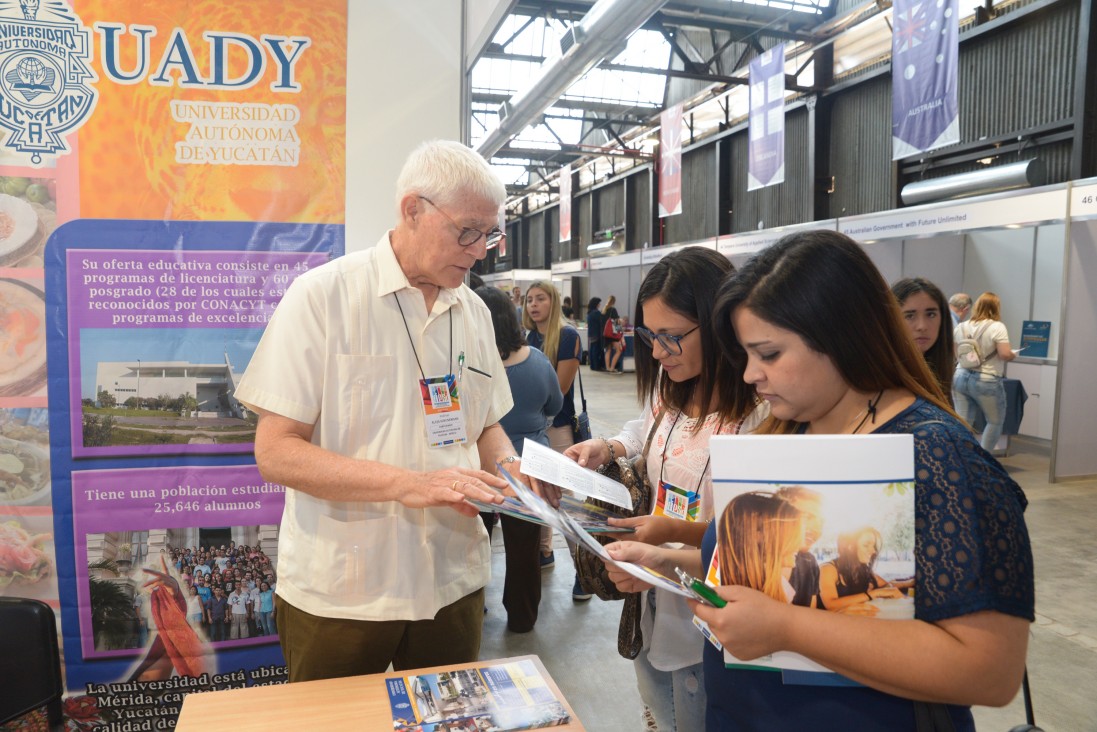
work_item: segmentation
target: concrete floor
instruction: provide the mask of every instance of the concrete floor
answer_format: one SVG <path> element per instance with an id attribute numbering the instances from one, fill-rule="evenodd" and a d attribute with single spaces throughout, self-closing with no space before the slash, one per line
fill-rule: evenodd
<path id="1" fill-rule="evenodd" d="M 1028 663 L 1037 723 L 1047 732 L 1081 732 L 1097 730 L 1097 616 L 1094 604 L 1097 585 L 1097 563 L 1090 554 L 1097 546 L 1093 538 L 1097 525 L 1097 480 L 1048 484 L 1048 449 L 1044 441 L 1013 437 L 1009 455 L 1001 460 L 1025 491 L 1030 501 L 1026 516 L 1034 550 L 1036 571 L 1037 621 L 1032 625 Z M 543 573 L 543 597 L 537 627 L 527 635 L 507 632 L 501 598 L 504 566 L 501 533 L 496 530 L 493 545 L 493 578 L 489 586 L 481 657 L 485 659 L 531 654 L 539 656 L 584 725 L 593 732 L 634 732 L 640 729 L 640 705 L 632 663 L 617 655 L 616 643 L 620 604 L 595 600 L 574 603 L 570 595 L 574 577 L 566 547 L 557 535 L 556 567 Z M 633 375 L 613 376 L 582 369 L 594 435 L 611 435 L 638 413 Z M 1005 708 L 975 708 L 975 718 L 979 732 L 1005 732 L 1026 720 L 1021 695 Z"/>

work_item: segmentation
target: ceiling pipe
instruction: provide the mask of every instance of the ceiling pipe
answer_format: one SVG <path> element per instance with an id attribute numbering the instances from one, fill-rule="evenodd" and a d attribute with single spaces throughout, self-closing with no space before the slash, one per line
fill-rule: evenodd
<path id="1" fill-rule="evenodd" d="M 652 17 L 667 0 L 598 0 L 587 12 L 579 23 L 570 27 L 561 42 L 561 54 L 543 64 L 540 74 L 529 87 L 518 92 L 500 106 L 500 123 L 476 148 L 488 160 L 511 139 L 519 134 L 559 99 L 571 85 L 580 79 Z"/>
<path id="2" fill-rule="evenodd" d="M 1046 165 L 1039 157 L 1025 161 L 991 167 L 981 170 L 909 183 L 902 188 L 901 195 L 902 202 L 907 206 L 968 196 L 995 193 L 1019 188 L 1044 185 L 1047 181 Z"/>

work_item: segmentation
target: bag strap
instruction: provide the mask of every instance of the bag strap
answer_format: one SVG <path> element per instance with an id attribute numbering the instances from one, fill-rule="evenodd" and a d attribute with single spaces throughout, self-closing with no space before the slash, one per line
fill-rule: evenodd
<path id="1" fill-rule="evenodd" d="M 583 387 L 581 372 L 581 357 L 580 359 L 580 363 L 577 368 L 577 376 L 579 384 L 580 394 L 581 398 L 582 412 L 587 412 L 587 404 Z M 577 339 L 576 356 L 580 356 L 581 344 Z"/>

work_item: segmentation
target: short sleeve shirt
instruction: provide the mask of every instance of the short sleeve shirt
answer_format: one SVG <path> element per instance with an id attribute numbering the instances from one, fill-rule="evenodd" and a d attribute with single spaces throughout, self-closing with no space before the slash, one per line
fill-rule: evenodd
<path id="1" fill-rule="evenodd" d="M 978 373 L 1002 377 L 1005 371 L 1005 363 L 997 354 L 997 343 L 1009 343 L 1008 331 L 1004 323 L 990 320 L 974 321 L 969 320 L 958 325 L 954 330 L 954 340 L 978 336 L 977 343 L 980 354 L 985 359 Z"/>
<path id="2" fill-rule="evenodd" d="M 314 426 L 313 443 L 342 455 L 423 472 L 453 467 L 480 468 L 477 439 L 513 407 L 509 386 L 496 346 L 490 312 L 467 286 L 441 290 L 429 314 L 422 295 L 403 274 L 386 234 L 373 249 L 349 254 L 301 275 L 290 286 L 271 319 L 235 395 L 242 402 Z M 343 502 L 323 500 L 287 486 L 280 536 L 278 594 L 295 607 L 319 616 L 371 621 L 432 619 L 438 610 L 484 586 L 490 575 L 489 547 L 482 522 L 445 508 L 410 509 L 397 502 Z M 468 437 L 466 444 L 435 448 L 428 447 L 419 381 L 423 372 L 428 378 L 456 372 L 460 353 L 466 360 L 458 389 Z"/>

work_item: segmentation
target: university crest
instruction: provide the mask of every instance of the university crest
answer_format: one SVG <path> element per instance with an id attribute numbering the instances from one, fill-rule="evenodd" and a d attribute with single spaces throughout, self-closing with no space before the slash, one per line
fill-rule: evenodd
<path id="1" fill-rule="evenodd" d="M 2 143 L 5 147 L 30 155 L 32 164 L 44 165 L 44 157 L 69 153 L 66 136 L 79 128 L 95 108 L 98 95 L 93 85 L 98 79 L 89 64 L 91 53 L 91 35 L 65 1 L 59 0 L 20 0 L 0 3 L 0 127 L 7 131 Z"/>

